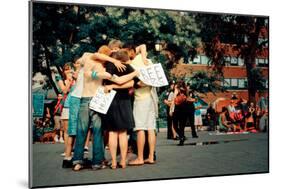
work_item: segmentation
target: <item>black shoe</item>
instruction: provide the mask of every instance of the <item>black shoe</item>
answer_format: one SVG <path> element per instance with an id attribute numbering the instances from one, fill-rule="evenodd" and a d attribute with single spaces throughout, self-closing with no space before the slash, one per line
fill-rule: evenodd
<path id="1" fill-rule="evenodd" d="M 194 136 L 191 137 L 193 138 L 200 138 L 196 135 Z"/>
<path id="2" fill-rule="evenodd" d="M 179 140 L 179 137 L 177 135 L 174 139 L 173 137 L 173 140 Z"/>
<path id="3" fill-rule="evenodd" d="M 178 145 L 179 146 L 183 146 L 184 144 L 184 139 L 181 139 Z"/>
<path id="4" fill-rule="evenodd" d="M 63 160 L 62 167 L 63 168 L 72 168 L 73 166 L 72 160 Z"/>

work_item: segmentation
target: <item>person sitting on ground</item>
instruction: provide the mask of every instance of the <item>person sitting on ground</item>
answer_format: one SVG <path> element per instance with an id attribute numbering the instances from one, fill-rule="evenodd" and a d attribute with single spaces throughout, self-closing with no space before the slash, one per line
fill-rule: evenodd
<path id="1" fill-rule="evenodd" d="M 226 117 L 227 111 L 228 111 L 226 107 L 223 107 L 222 110 L 221 114 L 220 112 L 218 123 L 219 121 L 219 131 L 222 132 L 227 132 L 233 130 L 234 130 L 234 128 L 232 124 L 229 123 L 231 122 L 227 120 L 227 115 Z"/>

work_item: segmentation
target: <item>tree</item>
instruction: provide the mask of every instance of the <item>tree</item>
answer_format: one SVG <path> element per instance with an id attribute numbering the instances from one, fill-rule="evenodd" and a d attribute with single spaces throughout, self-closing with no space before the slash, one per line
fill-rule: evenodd
<path id="1" fill-rule="evenodd" d="M 33 69 L 34 73 L 39 71 L 48 76 L 51 84 L 58 93 L 56 86 L 51 76 L 51 66 L 56 66 L 60 72 L 62 66 L 67 62 L 73 62 L 76 56 L 79 57 L 85 52 L 95 52 L 99 46 L 106 44 L 113 39 L 119 39 L 125 43 L 130 42 L 137 45 L 145 43 L 148 47 L 149 52 L 153 59 L 163 60 L 166 65 L 164 66 L 166 70 L 173 66 L 181 57 L 188 58 L 188 50 L 196 47 L 200 43 L 200 39 L 196 36 L 200 32 L 193 16 L 183 12 L 156 10 L 150 10 L 127 8 L 97 7 L 83 5 L 57 4 L 33 2 L 33 37 L 32 41 L 33 53 Z M 162 54 L 157 54 L 154 49 L 154 45 L 157 40 L 162 41 L 164 49 L 170 52 L 173 56 L 168 57 Z M 162 57 L 165 56 L 165 61 Z"/>
<path id="2" fill-rule="evenodd" d="M 209 92 L 211 92 L 215 95 L 217 91 L 225 91 L 225 89 L 222 85 L 221 87 L 221 82 L 223 81 L 219 74 L 217 74 L 214 72 L 199 71 L 195 73 L 193 73 L 193 76 L 187 81 L 191 83 L 191 88 L 197 92 L 202 93 L 200 94 L 205 94 Z"/>
<path id="3" fill-rule="evenodd" d="M 259 41 L 260 32 L 266 24 L 268 17 L 253 16 L 231 15 L 224 14 L 222 15 L 211 14 L 207 15 L 201 13 L 196 15 L 196 19 L 201 30 L 200 35 L 205 44 L 204 49 L 205 47 L 206 55 L 211 58 L 211 63 L 214 69 L 223 74 L 222 70 L 225 65 L 224 60 L 225 49 L 221 48 L 221 43 L 227 43 L 236 44 L 236 48 L 239 50 L 241 58 L 244 58 L 244 62 L 247 72 L 249 101 L 255 101 L 255 96 L 258 90 L 260 89 L 258 84 L 256 83 L 257 79 L 263 79 L 262 75 L 259 75 L 259 78 L 252 77 L 253 70 L 256 66 L 255 61 L 257 53 L 268 44 L 268 40 L 265 40 L 262 42 Z"/>

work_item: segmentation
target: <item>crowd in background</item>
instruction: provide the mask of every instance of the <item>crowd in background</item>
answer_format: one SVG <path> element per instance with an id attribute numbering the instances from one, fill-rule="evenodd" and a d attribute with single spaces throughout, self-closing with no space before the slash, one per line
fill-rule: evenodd
<path id="1" fill-rule="evenodd" d="M 197 131 L 203 130 L 203 124 L 205 123 L 206 130 L 210 131 L 225 132 L 266 132 L 268 128 L 268 99 L 262 96 L 260 98 L 256 103 L 248 101 L 240 97 L 240 99 L 234 91 L 231 98 L 223 100 L 230 103 L 219 108 L 220 104 L 216 100 L 212 103 L 209 103 L 209 105 L 204 116 L 202 115 L 204 111 L 202 105 L 199 100 L 200 99 L 199 95 L 190 88 L 190 84 L 181 80 L 177 82 L 171 82 L 170 88 L 166 94 L 164 102 L 167 106 L 167 138 L 169 139 L 180 140 L 179 145 L 183 145 L 183 141 L 187 139 L 184 135 L 184 130 L 187 125 L 191 127 L 192 135 L 193 138 L 197 138 L 196 130 Z"/>

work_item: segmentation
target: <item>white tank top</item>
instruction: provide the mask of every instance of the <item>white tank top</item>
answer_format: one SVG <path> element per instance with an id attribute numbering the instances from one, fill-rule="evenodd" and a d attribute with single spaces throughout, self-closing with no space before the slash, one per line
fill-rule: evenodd
<path id="1" fill-rule="evenodd" d="M 71 92 L 71 96 L 78 97 L 76 98 L 81 98 L 82 96 L 83 91 L 84 75 L 84 68 L 81 68 L 78 74 L 78 76 L 74 87 L 75 87 L 73 91 Z"/>

